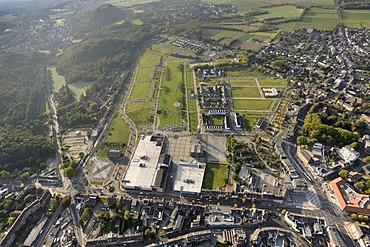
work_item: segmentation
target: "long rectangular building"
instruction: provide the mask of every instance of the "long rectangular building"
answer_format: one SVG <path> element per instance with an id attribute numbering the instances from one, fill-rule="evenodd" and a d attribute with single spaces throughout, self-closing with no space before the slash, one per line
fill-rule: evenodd
<path id="1" fill-rule="evenodd" d="M 122 182 L 122 186 L 125 188 L 131 189 L 152 190 L 165 184 L 158 180 L 158 179 L 162 180 L 167 178 L 163 175 L 163 171 L 167 170 L 169 163 L 168 156 L 163 155 L 165 148 L 165 136 L 161 135 L 154 135 L 152 136 L 141 136 L 133 156 L 128 166 L 127 171 Z M 160 157 L 164 157 L 164 161 L 162 163 Z"/>

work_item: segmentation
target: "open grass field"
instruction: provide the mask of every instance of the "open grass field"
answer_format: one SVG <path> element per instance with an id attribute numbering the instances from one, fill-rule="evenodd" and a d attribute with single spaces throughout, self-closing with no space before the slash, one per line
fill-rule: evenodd
<path id="1" fill-rule="evenodd" d="M 218 41 L 224 38 L 228 38 L 233 36 L 234 35 L 238 33 L 237 31 L 233 31 L 226 30 L 222 31 L 211 37 L 211 39 Z"/>
<path id="2" fill-rule="evenodd" d="M 58 74 L 55 67 L 50 67 L 51 77 L 53 81 L 52 88 L 54 92 L 58 92 L 61 87 L 65 85 L 66 85 L 66 81 L 64 77 Z"/>
<path id="3" fill-rule="evenodd" d="M 278 79 L 266 78 L 258 78 L 259 83 L 261 87 L 285 87 L 287 84 L 287 82 L 283 80 Z"/>
<path id="4" fill-rule="evenodd" d="M 362 29 L 360 28 L 365 28 L 369 29 L 370 27 L 370 10 L 343 10 L 342 14 L 343 20 L 343 22 L 346 27 L 353 28 L 357 28 Z"/>
<path id="5" fill-rule="evenodd" d="M 140 58 L 140 66 L 150 65 L 154 66 L 158 65 L 159 61 L 160 61 L 160 56 L 157 55 L 152 52 L 148 51 Z"/>
<path id="6" fill-rule="evenodd" d="M 266 14 L 259 15 L 255 16 L 258 20 L 265 20 L 265 19 L 281 17 L 289 19 L 299 17 L 300 14 L 302 13 L 303 9 L 298 9 L 297 7 L 289 5 L 284 5 L 286 6 L 281 6 L 268 8 L 264 8 L 262 9 L 269 12 Z"/>
<path id="7" fill-rule="evenodd" d="M 50 69 L 51 75 L 53 81 L 52 88 L 54 92 L 57 92 L 62 86 L 66 85 L 66 81 L 64 77 L 64 76 L 59 75 L 56 70 L 55 67 L 51 67 Z M 87 88 L 93 83 L 90 82 L 74 82 L 76 83 L 68 84 L 68 85 L 72 92 L 74 92 L 76 99 L 79 99 L 80 95 L 85 93 Z"/>
<path id="8" fill-rule="evenodd" d="M 244 129 L 248 131 L 252 130 L 254 126 L 259 118 L 266 117 L 266 114 L 250 113 L 246 113 L 242 112 L 243 116 Z"/>
<path id="9" fill-rule="evenodd" d="M 264 111 L 268 111 L 274 106 L 272 105 L 276 102 L 273 100 L 261 100 L 255 99 L 257 100 L 233 100 L 234 110 L 238 111 L 239 110 L 249 110 Z"/>
<path id="10" fill-rule="evenodd" d="M 154 106 L 154 102 L 131 102 L 126 104 L 126 114 L 134 121 L 137 126 L 143 126 L 151 124 L 151 119 L 153 112 Z"/>
<path id="11" fill-rule="evenodd" d="M 237 71 L 226 71 L 226 76 L 229 77 L 262 77 L 262 73 L 256 70 L 239 70 Z M 249 78 L 245 80 L 249 80 L 253 78 Z"/>
<path id="12" fill-rule="evenodd" d="M 183 122 L 181 111 L 182 109 L 186 109 L 185 100 L 185 88 L 183 84 L 183 76 L 179 66 L 182 63 L 178 62 L 172 62 L 166 64 L 162 77 L 161 88 L 158 106 L 158 110 L 161 112 L 158 114 L 159 120 L 159 125 L 173 125 L 182 124 Z M 180 103 L 179 107 L 174 106 L 174 103 Z"/>
<path id="13" fill-rule="evenodd" d="M 120 25 L 124 24 L 125 20 L 120 20 L 122 21 L 119 21 L 114 24 L 119 25 Z"/>
<path id="14" fill-rule="evenodd" d="M 192 70 L 187 65 L 186 70 L 187 87 L 188 93 L 187 91 L 188 101 L 189 123 L 190 133 L 195 133 L 197 129 L 198 124 L 197 113 L 196 103 L 196 99 L 189 97 L 190 93 L 190 91 L 193 91 L 194 93 L 194 88 L 193 75 Z"/>
<path id="15" fill-rule="evenodd" d="M 243 79 L 230 79 L 229 84 L 230 82 L 231 86 L 257 86 L 254 78 L 245 78 Z"/>
<path id="16" fill-rule="evenodd" d="M 112 4 L 119 7 L 123 7 L 130 6 L 134 5 L 147 3 L 159 1 L 157 0 L 128 0 L 130 1 L 122 0 L 106 0 L 105 3 L 110 4 Z"/>
<path id="17" fill-rule="evenodd" d="M 134 84 L 131 92 L 130 97 L 131 100 L 138 99 L 149 98 L 153 83 L 154 82 L 147 82 L 143 83 L 136 83 Z"/>
<path id="18" fill-rule="evenodd" d="M 206 169 L 203 182 L 202 188 L 211 190 L 215 190 L 220 188 L 224 188 L 226 185 L 226 180 L 227 182 L 229 172 L 228 165 L 224 164 L 213 163 L 209 163 L 206 165 Z"/>
<path id="19" fill-rule="evenodd" d="M 138 70 L 136 78 L 136 80 L 150 80 L 152 78 L 154 70 L 154 67 L 139 67 Z"/>
<path id="20" fill-rule="evenodd" d="M 54 27 L 59 27 L 64 26 L 65 19 L 56 19 L 55 22 Z"/>
<path id="21" fill-rule="evenodd" d="M 245 98 L 261 98 L 260 92 L 259 91 L 257 87 L 238 87 L 236 88 L 232 88 L 232 96 L 238 98 L 240 97 Z"/>
<path id="22" fill-rule="evenodd" d="M 119 144 L 120 145 L 127 144 L 130 134 L 130 130 L 127 124 L 121 118 L 119 114 L 117 114 L 112 125 L 109 130 L 105 137 L 104 142 L 107 143 Z"/>

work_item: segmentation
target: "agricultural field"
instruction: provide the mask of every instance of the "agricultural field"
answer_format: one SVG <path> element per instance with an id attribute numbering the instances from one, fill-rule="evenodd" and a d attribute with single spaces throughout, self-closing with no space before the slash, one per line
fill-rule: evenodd
<path id="1" fill-rule="evenodd" d="M 335 9 L 325 9 L 315 8 L 311 8 L 306 10 L 306 11 L 302 18 L 298 21 L 284 23 L 277 25 L 281 30 L 286 31 L 291 31 L 295 29 L 304 28 L 314 28 L 320 30 L 333 30 L 336 26 L 338 22 L 338 16 Z"/>
<path id="2" fill-rule="evenodd" d="M 222 31 L 211 37 L 211 39 L 218 41 L 224 38 L 228 38 L 233 36 L 234 35 L 238 33 L 237 31 L 233 31 L 226 30 Z"/>
<path id="3" fill-rule="evenodd" d="M 184 91 L 185 88 L 183 84 L 183 74 L 180 69 L 181 63 L 179 62 L 170 62 L 165 66 L 163 70 L 164 72 L 162 76 L 161 88 L 159 100 L 158 105 L 158 110 L 161 114 L 158 114 L 159 125 L 175 125 L 182 124 L 183 120 L 181 110 L 186 109 L 185 100 L 186 95 Z"/>
<path id="4" fill-rule="evenodd" d="M 229 170 L 229 165 L 224 164 L 212 163 L 207 163 L 206 168 L 205 174 L 204 176 L 202 188 L 211 190 L 215 190 L 223 188 L 226 186 L 226 182 L 228 178 Z"/>
<path id="5" fill-rule="evenodd" d="M 346 27 L 353 28 L 357 28 L 362 29 L 360 28 L 365 28 L 369 29 L 370 27 L 370 10 L 343 10 L 342 12 L 343 22 Z"/>
<path id="6" fill-rule="evenodd" d="M 258 88 L 256 87 L 236 87 L 232 88 L 232 94 L 233 98 L 261 98 L 261 95 Z"/>
<path id="7" fill-rule="evenodd" d="M 146 102 L 131 102 L 127 103 L 126 108 L 126 113 L 131 120 L 138 126 L 146 126 L 151 124 L 151 120 L 154 108 L 154 102 L 150 102 L 148 101 Z"/>
<path id="8" fill-rule="evenodd" d="M 253 100 L 242 100 L 236 99 L 238 100 L 233 100 L 234 110 L 239 111 L 237 110 L 254 111 L 267 111 L 271 110 L 272 107 L 275 102 L 274 100 L 261 100 L 263 99 L 257 100 L 259 99 Z"/>
<path id="9" fill-rule="evenodd" d="M 261 87 L 285 87 L 287 84 L 287 82 L 283 80 L 279 79 L 265 78 L 258 78 L 258 81 Z"/>
<path id="10" fill-rule="evenodd" d="M 148 82 L 138 83 L 138 82 L 134 84 L 130 95 L 130 100 L 139 99 L 149 98 L 152 88 L 153 83 L 152 82 Z"/>
<path id="11" fill-rule="evenodd" d="M 268 12 L 269 13 L 255 16 L 259 21 L 271 18 L 276 18 L 280 17 L 288 19 L 297 18 L 298 18 L 301 13 L 302 13 L 303 9 L 300 9 L 295 6 L 287 5 L 283 6 L 281 6 L 268 8 L 264 8 L 261 10 L 264 10 Z"/>

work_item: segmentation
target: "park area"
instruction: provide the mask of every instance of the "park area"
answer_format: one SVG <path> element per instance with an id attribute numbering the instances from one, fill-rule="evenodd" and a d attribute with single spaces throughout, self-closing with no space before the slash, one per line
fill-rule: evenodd
<path id="1" fill-rule="evenodd" d="M 261 98 L 261 95 L 258 88 L 256 87 L 234 87 L 233 86 L 232 91 L 233 98 Z"/>
<path id="2" fill-rule="evenodd" d="M 185 88 L 183 80 L 183 73 L 181 70 L 182 63 L 178 62 L 168 62 L 164 69 L 164 72 L 162 78 L 161 87 L 158 105 L 158 115 L 159 125 L 176 125 L 183 124 L 183 120 L 181 110 L 186 109 L 185 100 Z"/>
<path id="3" fill-rule="evenodd" d="M 150 101 L 146 101 L 142 102 L 131 102 L 127 103 L 126 108 L 126 113 L 131 120 L 138 126 L 147 126 L 151 124 L 152 115 L 153 115 L 154 106 L 154 102 Z"/>
<path id="4" fill-rule="evenodd" d="M 228 179 L 229 169 L 229 165 L 216 163 L 209 163 L 206 165 L 206 169 L 203 181 L 203 184 L 202 188 L 212 190 L 218 190 L 224 188 Z"/>

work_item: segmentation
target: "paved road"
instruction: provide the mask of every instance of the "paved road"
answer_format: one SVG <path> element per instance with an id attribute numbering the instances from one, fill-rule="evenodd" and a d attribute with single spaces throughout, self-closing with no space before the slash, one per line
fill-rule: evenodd
<path id="1" fill-rule="evenodd" d="M 46 236 L 49 234 L 50 229 L 52 225 L 53 225 L 57 218 L 64 208 L 60 205 L 56 208 L 56 209 L 53 215 L 49 218 L 47 223 L 44 226 L 42 230 L 44 231 L 40 234 L 39 235 L 36 242 L 34 246 L 39 247 L 41 247 L 42 246 Z"/>

